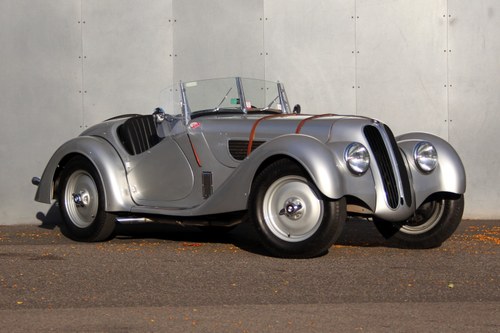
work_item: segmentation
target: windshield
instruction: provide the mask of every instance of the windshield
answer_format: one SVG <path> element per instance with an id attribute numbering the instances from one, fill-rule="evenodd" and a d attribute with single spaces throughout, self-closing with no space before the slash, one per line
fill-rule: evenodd
<path id="1" fill-rule="evenodd" d="M 184 83 L 185 95 L 186 102 L 192 115 L 194 116 L 198 113 L 217 112 L 236 112 L 240 113 L 265 111 L 282 113 L 281 99 L 277 82 L 271 82 L 257 79 L 235 78 L 224 78 L 222 79 L 213 79 L 188 82 Z"/>
<path id="2" fill-rule="evenodd" d="M 278 87 L 277 83 L 267 81 L 251 79 L 242 79 L 243 84 L 245 93 L 245 99 L 248 105 L 251 105 L 251 108 L 262 109 L 268 109 L 280 111 L 282 110 L 279 97 Z"/>
<path id="3" fill-rule="evenodd" d="M 237 110 L 241 109 L 238 91 L 234 78 L 228 78 L 226 79 L 213 79 L 188 82 L 184 83 L 187 102 L 192 113 L 200 111 L 205 111 L 210 110 L 216 111 L 222 108 L 225 109 L 232 109 Z"/>

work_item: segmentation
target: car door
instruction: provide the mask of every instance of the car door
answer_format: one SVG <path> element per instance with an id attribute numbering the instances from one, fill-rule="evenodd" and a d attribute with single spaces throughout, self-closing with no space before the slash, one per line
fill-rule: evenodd
<path id="1" fill-rule="evenodd" d="M 184 153 L 172 136 L 166 136 L 161 142 L 147 151 L 139 155 L 131 157 L 130 164 L 132 166 L 127 175 L 131 194 L 134 201 L 140 205 L 167 207 L 171 206 L 173 202 L 181 200 L 189 196 L 193 189 L 194 183 L 194 175 L 190 164 Z"/>

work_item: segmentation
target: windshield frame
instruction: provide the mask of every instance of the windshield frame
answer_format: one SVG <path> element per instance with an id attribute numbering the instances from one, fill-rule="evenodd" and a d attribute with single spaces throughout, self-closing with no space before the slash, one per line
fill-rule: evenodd
<path id="1" fill-rule="evenodd" d="M 250 113 L 261 114 L 272 114 L 277 113 L 282 114 L 291 113 L 285 89 L 283 84 L 279 82 L 268 81 L 260 79 L 256 79 L 236 77 L 218 78 L 186 82 L 180 81 L 179 83 L 181 99 L 181 107 L 185 124 L 188 125 L 192 118 L 209 115 L 232 114 L 246 114 Z M 198 110 L 193 111 L 190 105 L 189 98 L 189 94 L 188 90 L 193 87 L 197 87 L 200 84 L 210 83 L 210 81 L 217 83 L 223 80 L 230 82 L 234 80 L 233 84 L 218 103 L 212 106 Z M 251 82 L 263 84 L 270 87 L 276 86 L 276 97 L 266 106 L 261 105 L 257 107 L 250 102 L 245 94 L 245 81 L 249 87 Z M 227 100 L 230 93 L 234 93 L 230 96 L 239 96 L 231 98 L 231 103 L 228 107 Z M 231 90 L 237 88 L 237 95 Z M 275 103 L 277 107 L 270 108 Z"/>

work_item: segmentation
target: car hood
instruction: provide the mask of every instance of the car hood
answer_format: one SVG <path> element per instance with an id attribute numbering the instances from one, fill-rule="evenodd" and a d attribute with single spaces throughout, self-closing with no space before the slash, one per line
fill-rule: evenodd
<path id="1" fill-rule="evenodd" d="M 339 140 L 345 131 L 344 127 L 353 128 L 359 128 L 369 123 L 371 119 L 354 116 L 277 114 L 266 116 L 259 115 L 202 117 L 193 119 L 189 126 L 194 133 L 202 133 L 208 145 L 217 159 L 226 166 L 235 167 L 246 157 L 247 148 L 250 141 L 252 142 L 252 150 L 279 136 L 287 134 L 294 134 L 311 136 L 324 143 L 331 142 L 333 134 L 335 134 L 335 142 Z"/>

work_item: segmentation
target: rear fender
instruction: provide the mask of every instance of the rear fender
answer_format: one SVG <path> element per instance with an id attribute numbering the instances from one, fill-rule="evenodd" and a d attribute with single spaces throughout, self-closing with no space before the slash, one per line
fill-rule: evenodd
<path id="1" fill-rule="evenodd" d="M 135 205 L 132 200 L 130 194 L 124 166 L 122 161 L 118 154 L 111 144 L 102 138 L 91 136 L 80 136 L 65 143 L 57 150 L 51 158 L 46 167 L 41 178 L 35 198 L 37 202 L 50 203 L 56 197 L 58 180 L 59 175 L 65 164 L 72 156 L 79 155 L 83 156 L 93 163 L 99 175 L 104 188 L 106 203 L 105 210 L 111 212 L 128 211 Z"/>

